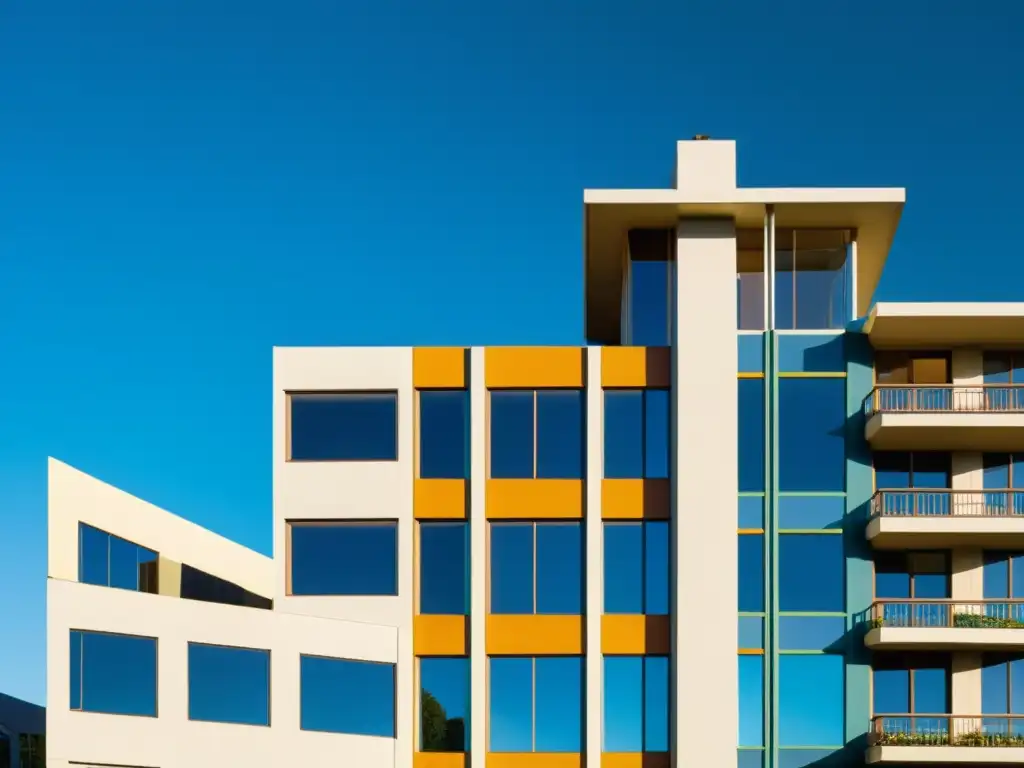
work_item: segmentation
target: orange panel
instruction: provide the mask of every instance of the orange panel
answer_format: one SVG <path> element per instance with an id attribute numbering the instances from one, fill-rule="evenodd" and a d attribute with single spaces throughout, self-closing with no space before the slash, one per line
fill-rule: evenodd
<path id="1" fill-rule="evenodd" d="M 419 752 L 414 752 L 414 759 L 413 764 L 414 768 L 464 768 L 468 765 L 467 754 L 463 753 Z"/>
<path id="2" fill-rule="evenodd" d="M 413 349 L 413 384 L 415 388 L 462 388 L 466 386 L 466 349 L 461 347 L 423 347 Z"/>
<path id="3" fill-rule="evenodd" d="M 468 654 L 468 624 L 465 616 L 453 615 L 415 615 L 413 626 L 414 654 L 418 656 L 463 656 Z"/>
<path id="4" fill-rule="evenodd" d="M 583 621 L 581 616 L 569 615 L 499 615 L 489 614 L 486 618 L 486 653 L 498 655 L 574 655 L 583 653 Z"/>
<path id="5" fill-rule="evenodd" d="M 524 388 L 528 389 L 556 387 L 574 388 L 583 386 L 584 378 L 583 350 L 577 347 L 490 347 L 485 350 L 485 383 L 487 388 Z"/>
<path id="6" fill-rule="evenodd" d="M 602 386 L 608 388 L 620 388 L 669 387 L 671 383 L 671 350 L 667 347 L 604 347 L 601 352 Z"/>
<path id="7" fill-rule="evenodd" d="M 468 484 L 465 480 L 455 479 L 427 479 L 415 478 L 414 483 L 414 517 L 422 519 L 461 519 L 467 517 L 467 498 Z"/>
<path id="8" fill-rule="evenodd" d="M 670 653 L 671 643 L 670 621 L 668 616 L 604 614 L 601 623 L 601 642 L 602 652 L 606 654 L 645 655 L 661 655 Z"/>
<path id="9" fill-rule="evenodd" d="M 648 753 L 601 753 L 601 768 L 671 768 L 670 752 L 650 752 Z"/>
<path id="10" fill-rule="evenodd" d="M 488 752 L 486 756 L 486 768 L 582 768 L 583 762 L 581 753 L 494 753 Z"/>
<path id="11" fill-rule="evenodd" d="M 602 517 L 606 519 L 638 519 L 665 520 L 670 517 L 671 495 L 671 488 L 669 479 L 606 479 L 602 479 Z"/>
<path id="12" fill-rule="evenodd" d="M 578 519 L 583 517 L 584 482 L 580 480 L 554 479 L 487 479 L 486 484 L 486 517 L 492 519 Z"/>

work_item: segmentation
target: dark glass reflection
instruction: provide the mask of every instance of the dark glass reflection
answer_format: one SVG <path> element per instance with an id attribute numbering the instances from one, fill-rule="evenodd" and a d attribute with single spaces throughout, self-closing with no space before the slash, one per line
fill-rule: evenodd
<path id="1" fill-rule="evenodd" d="M 419 392 L 419 432 L 420 436 L 419 473 L 420 478 L 435 478 L 464 479 L 469 477 L 469 395 L 467 390 L 427 390 Z"/>
<path id="2" fill-rule="evenodd" d="M 155 638 L 71 630 L 70 635 L 70 681 L 71 709 L 99 713 L 157 717 L 157 642 Z"/>
<path id="3" fill-rule="evenodd" d="M 395 738 L 395 666 L 391 664 L 302 655 L 300 659 L 300 727 L 304 730 L 320 731 Z"/>
<path id="4" fill-rule="evenodd" d="M 738 611 L 743 612 L 760 612 L 764 610 L 764 538 L 762 534 L 739 534 L 738 539 Z"/>
<path id="5" fill-rule="evenodd" d="M 604 477 L 609 478 L 667 478 L 669 474 L 670 450 L 670 400 L 668 390 L 648 389 L 628 389 L 624 390 L 606 390 L 604 394 Z"/>
<path id="6" fill-rule="evenodd" d="M 582 610 L 582 529 L 580 523 L 492 523 L 490 553 L 491 580 L 490 612 L 498 614 L 580 614 Z"/>
<path id="7" fill-rule="evenodd" d="M 186 564 L 181 564 L 181 573 L 180 598 L 269 610 L 273 609 L 273 600 L 249 591 L 236 584 Z"/>
<path id="8" fill-rule="evenodd" d="M 845 491 L 845 435 L 846 405 L 845 378 L 780 378 L 779 383 L 779 489 L 784 492 Z"/>
<path id="9" fill-rule="evenodd" d="M 469 525 L 462 522 L 420 522 L 420 614 L 433 614 L 467 615 L 469 611 Z"/>
<path id="10" fill-rule="evenodd" d="M 739 469 L 738 488 L 739 492 L 763 492 L 765 488 L 765 459 L 766 453 L 764 379 L 739 379 L 738 384 L 738 465 Z"/>
<path id="11" fill-rule="evenodd" d="M 83 523 L 79 523 L 79 581 L 83 583 L 157 594 L 158 553 L 144 547 Z"/>
<path id="12" fill-rule="evenodd" d="M 803 612 L 841 612 L 845 610 L 845 596 L 844 592 L 845 564 L 843 549 L 843 536 L 835 534 L 779 534 L 779 590 L 780 610 Z"/>
<path id="13" fill-rule="evenodd" d="M 582 390 L 576 389 L 560 390 L 541 390 L 537 392 L 536 410 L 537 414 L 536 437 L 536 477 L 541 478 L 564 479 L 579 479 L 584 477 L 584 399 Z"/>
<path id="14" fill-rule="evenodd" d="M 534 478 L 534 391 L 529 390 L 490 391 L 490 477 L 499 479 Z"/>
<path id="15" fill-rule="evenodd" d="M 294 460 L 325 461 L 397 461 L 397 392 L 351 392 L 347 393 L 315 393 L 290 395 L 290 458 Z"/>
<path id="16" fill-rule="evenodd" d="M 420 659 L 420 682 L 421 688 L 420 711 L 420 751 L 463 752 L 469 750 L 470 680 L 469 658 L 424 657 Z"/>
<path id="17" fill-rule="evenodd" d="M 270 726 L 270 651 L 264 650 L 189 643 L 188 648 L 188 703 L 190 719 L 213 722 Z"/>
<path id="18" fill-rule="evenodd" d="M 295 595 L 397 595 L 397 523 L 390 521 L 369 522 L 334 522 L 322 524 L 290 524 L 291 593 Z"/>

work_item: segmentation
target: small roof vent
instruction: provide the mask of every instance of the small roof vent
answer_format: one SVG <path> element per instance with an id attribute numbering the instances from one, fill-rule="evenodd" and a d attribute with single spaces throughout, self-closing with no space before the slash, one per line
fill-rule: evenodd
<path id="1" fill-rule="evenodd" d="M 697 134 L 693 136 L 693 141 L 703 141 L 710 140 L 710 136 L 705 134 Z"/>

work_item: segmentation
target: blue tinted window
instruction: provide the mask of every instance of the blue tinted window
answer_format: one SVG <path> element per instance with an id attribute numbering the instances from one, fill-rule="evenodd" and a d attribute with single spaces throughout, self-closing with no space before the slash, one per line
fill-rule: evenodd
<path id="1" fill-rule="evenodd" d="M 397 595 L 397 523 L 390 521 L 369 522 L 333 522 L 321 524 L 290 523 L 291 595 Z"/>
<path id="2" fill-rule="evenodd" d="M 397 461 L 397 392 L 351 392 L 345 393 L 290 394 L 290 459 L 295 460 L 324 461 Z"/>
<path id="3" fill-rule="evenodd" d="M 464 479 L 469 477 L 469 396 L 467 390 L 428 390 L 419 392 L 419 432 L 420 436 L 419 475 L 423 478 L 437 478 Z"/>
<path id="4" fill-rule="evenodd" d="M 494 478 L 532 478 L 534 474 L 534 401 L 535 393 L 531 390 L 511 390 L 507 391 L 491 391 L 490 396 L 490 476 Z"/>
<path id="5" fill-rule="evenodd" d="M 908 552 L 876 553 L 875 564 L 875 593 L 877 598 L 884 599 L 917 598 L 935 599 L 948 598 L 950 594 L 950 582 L 949 559 L 946 552 Z"/>
<path id="6" fill-rule="evenodd" d="M 502 614 L 580 614 L 582 607 L 582 533 L 580 523 L 492 523 L 490 556 L 491 578 L 490 612 Z"/>
<path id="7" fill-rule="evenodd" d="M 738 536 L 738 610 L 742 612 L 760 612 L 764 610 L 764 535 L 743 534 Z"/>
<path id="8" fill-rule="evenodd" d="M 469 613 L 469 531 L 468 524 L 461 522 L 420 522 L 420 598 L 419 612 L 423 614 L 442 614 L 465 615 Z"/>
<path id="9" fill-rule="evenodd" d="M 464 657 L 456 658 L 425 657 L 420 659 L 420 751 L 463 752 L 469 750 L 470 682 L 469 659 Z"/>
<path id="10" fill-rule="evenodd" d="M 669 661 L 666 657 L 606 656 L 604 660 L 604 689 L 603 696 L 604 718 L 603 748 L 604 752 L 651 752 L 668 751 L 668 721 Z"/>
<path id="11" fill-rule="evenodd" d="M 99 713 L 157 717 L 157 640 L 153 638 L 72 630 L 70 634 L 70 669 L 71 709 Z"/>
<path id="12" fill-rule="evenodd" d="M 631 260 L 630 265 L 630 295 L 629 299 L 630 319 L 630 344 L 634 346 L 667 346 L 671 345 L 672 288 L 673 263 L 668 261 L 639 261 Z"/>
<path id="13" fill-rule="evenodd" d="M 899 714 L 911 712 L 910 689 L 910 670 L 905 668 L 897 669 L 874 668 L 873 673 L 873 711 L 877 714 Z"/>
<path id="14" fill-rule="evenodd" d="M 300 660 L 300 729 L 307 730 L 395 738 L 395 665 L 391 664 L 301 655 Z"/>
<path id="15" fill-rule="evenodd" d="M 542 390 L 537 392 L 537 420 L 536 433 L 537 453 L 536 462 L 538 478 L 549 478 L 578 479 L 584 477 L 584 400 L 582 390 L 576 389 L 561 390 Z"/>
<path id="16" fill-rule="evenodd" d="M 669 547 L 667 522 L 653 521 L 644 523 L 610 522 L 604 524 L 604 613 L 667 615 L 669 599 Z"/>
<path id="17" fill-rule="evenodd" d="M 737 752 L 737 768 L 763 768 L 765 752 L 763 749 L 739 749 Z"/>
<path id="18" fill-rule="evenodd" d="M 846 417 L 845 378 L 780 378 L 779 383 L 779 482 L 781 491 L 845 491 L 845 423 Z"/>
<path id="19" fill-rule="evenodd" d="M 764 643 L 764 621 L 763 617 L 757 616 L 740 616 L 738 619 L 738 647 L 741 649 L 763 649 Z"/>
<path id="20" fill-rule="evenodd" d="M 873 706 L 875 714 L 898 714 L 907 713 L 940 714 L 950 711 L 949 684 L 950 678 L 948 657 L 925 654 L 919 654 L 910 659 L 898 658 L 878 660 L 873 671 Z M 922 727 L 933 726 L 935 722 L 917 724 Z"/>
<path id="21" fill-rule="evenodd" d="M 189 716 L 190 720 L 270 726 L 270 651 L 264 650 L 188 643 L 188 698 Z"/>
<path id="22" fill-rule="evenodd" d="M 604 475 L 609 478 L 665 478 L 669 477 L 670 403 L 668 390 L 638 390 L 605 390 L 604 423 Z"/>
<path id="23" fill-rule="evenodd" d="M 780 496 L 778 501 L 779 527 L 783 529 L 840 529 L 845 514 L 846 498 L 842 496 Z"/>
<path id="24" fill-rule="evenodd" d="M 846 359 L 844 347 L 845 335 L 840 333 L 835 335 L 814 334 L 810 335 L 778 335 L 778 368 L 780 372 L 807 372 L 811 373 L 834 372 L 844 372 L 846 368 Z"/>
<path id="25" fill-rule="evenodd" d="M 983 555 L 983 593 L 985 599 L 1018 598 L 1024 597 L 1024 553 L 1014 552 L 1010 553 L 986 551 Z"/>
<path id="26" fill-rule="evenodd" d="M 521 657 L 509 658 L 491 657 L 489 667 L 489 749 L 493 752 L 580 752 L 582 747 L 582 657 Z"/>
<path id="27" fill-rule="evenodd" d="M 738 499 L 738 527 L 741 529 L 762 529 L 764 526 L 764 496 L 740 496 Z"/>
<path id="28" fill-rule="evenodd" d="M 157 593 L 157 566 L 158 556 L 156 552 L 83 523 L 79 523 L 79 581 L 83 583 L 150 593 Z"/>
<path id="29" fill-rule="evenodd" d="M 837 534 L 780 534 L 779 539 L 779 577 L 780 611 L 811 611 L 840 612 L 845 611 L 843 537 Z"/>
<path id="30" fill-rule="evenodd" d="M 983 457 L 983 484 L 985 489 L 1019 489 L 1024 488 L 1024 453 L 985 453 Z"/>
<path id="31" fill-rule="evenodd" d="M 1001 654 L 988 654 L 983 657 L 982 676 L 982 714 L 1024 714 L 1024 659 L 1008 657 Z M 1014 732 L 1019 733 L 1019 726 L 1014 728 Z"/>
<path id="32" fill-rule="evenodd" d="M 488 720 L 489 750 L 493 752 L 533 752 L 533 658 L 527 657 L 502 658 L 494 657 L 489 659 L 488 699 L 489 707 Z"/>
<path id="33" fill-rule="evenodd" d="M 826 231 L 793 231 L 779 230 L 777 234 L 774 283 L 774 328 L 782 330 L 806 330 L 841 329 L 851 320 L 852 279 L 850 261 L 847 257 L 846 233 L 840 230 Z"/>
<path id="34" fill-rule="evenodd" d="M 534 610 L 534 532 L 532 523 L 491 523 L 490 528 L 490 612 L 496 614 L 532 614 Z"/>
<path id="35" fill-rule="evenodd" d="M 738 659 L 739 669 L 739 727 L 738 746 L 757 747 L 764 745 L 764 678 L 763 655 L 739 655 Z"/>
<path id="36" fill-rule="evenodd" d="M 835 647 L 841 642 L 845 631 L 845 617 L 781 616 L 780 621 L 780 649 L 785 650 L 822 650 L 831 649 L 837 651 Z"/>
<path id="37" fill-rule="evenodd" d="M 739 379 L 738 384 L 738 462 L 739 470 L 738 491 L 743 492 L 760 492 L 765 490 L 765 412 L 764 379 Z"/>
<path id="38" fill-rule="evenodd" d="M 536 613 L 541 614 L 582 614 L 582 534 L 580 523 L 537 523 L 536 528 Z"/>
<path id="39" fill-rule="evenodd" d="M 661 479 L 669 477 L 670 449 L 670 398 L 668 390 L 645 390 L 645 434 L 644 477 Z"/>
<path id="40" fill-rule="evenodd" d="M 830 655 L 781 655 L 779 659 L 779 743 L 784 746 L 829 746 L 844 744 L 844 660 L 842 656 Z"/>

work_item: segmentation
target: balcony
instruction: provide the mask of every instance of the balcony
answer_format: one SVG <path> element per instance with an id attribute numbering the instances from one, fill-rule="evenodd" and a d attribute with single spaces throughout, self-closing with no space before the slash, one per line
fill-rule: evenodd
<path id="1" fill-rule="evenodd" d="M 993 600 L 963 601 L 944 599 L 919 599 L 915 600 L 879 600 L 872 605 L 868 630 L 865 636 L 865 644 L 875 650 L 999 650 L 1024 649 L 1024 600 Z"/>
<path id="2" fill-rule="evenodd" d="M 865 437 L 875 450 L 911 450 L 916 449 L 945 450 L 1005 451 L 1019 448 L 1020 428 L 1024 426 L 1024 385 L 978 385 L 897 385 L 876 387 L 864 401 Z"/>
<path id="3" fill-rule="evenodd" d="M 868 736 L 866 763 L 927 764 L 936 765 L 959 764 L 988 765 L 1024 762 L 1024 715 L 984 715 L 958 716 L 942 714 L 898 714 L 874 716 Z"/>
<path id="4" fill-rule="evenodd" d="M 940 549 L 960 545 L 987 547 L 1024 547 L 1024 491 L 1007 489 L 974 490 L 916 489 L 878 490 L 872 498 L 866 536 L 873 546 L 879 549 L 935 548 Z"/>

